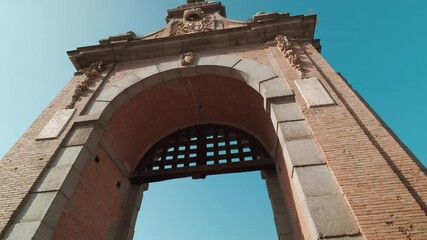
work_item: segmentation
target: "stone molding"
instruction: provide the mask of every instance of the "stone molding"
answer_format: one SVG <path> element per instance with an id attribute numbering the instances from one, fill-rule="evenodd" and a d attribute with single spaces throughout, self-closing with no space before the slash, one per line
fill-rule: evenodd
<path id="1" fill-rule="evenodd" d="M 316 19 L 316 15 L 306 16 L 292 16 L 284 15 L 279 18 L 261 22 L 249 22 L 246 26 L 191 34 L 154 39 L 112 42 L 108 44 L 103 44 L 78 48 L 78 49 L 67 52 L 76 69 L 78 70 L 83 69 L 89 66 L 93 63 L 101 60 L 105 63 L 115 63 L 176 55 L 185 52 L 194 52 L 212 49 L 221 49 L 233 47 L 238 47 L 253 44 L 264 44 L 269 41 L 273 41 L 277 35 L 284 35 L 302 40 L 313 41 Z"/>

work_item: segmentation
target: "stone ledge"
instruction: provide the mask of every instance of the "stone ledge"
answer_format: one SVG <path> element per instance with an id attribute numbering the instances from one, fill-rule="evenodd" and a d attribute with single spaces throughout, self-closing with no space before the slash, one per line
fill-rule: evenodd
<path id="1" fill-rule="evenodd" d="M 312 42 L 316 20 L 316 16 L 295 16 L 293 17 L 281 18 L 260 23 L 252 23 L 247 26 L 220 30 L 209 32 L 146 40 L 139 40 L 124 42 L 120 42 L 107 45 L 99 45 L 77 48 L 79 49 L 67 52 L 76 69 L 81 69 L 87 67 L 93 62 L 101 60 L 106 63 L 117 62 L 121 62 L 161 57 L 192 51 L 198 51 L 208 49 L 219 49 L 248 44 L 263 44 L 267 41 L 272 40 L 279 34 L 301 39 L 307 39 Z M 250 39 L 250 41 L 240 41 L 244 39 Z"/>
<path id="2" fill-rule="evenodd" d="M 279 123 L 293 121 L 305 120 L 303 115 L 298 105 L 293 101 L 281 98 L 277 99 L 278 98 L 274 99 L 271 99 L 269 103 L 270 103 L 270 114 L 272 121 L 274 127 L 277 133 Z"/>
<path id="3" fill-rule="evenodd" d="M 327 164 L 323 156 L 314 139 L 305 139 L 303 140 L 299 140 L 289 141 L 285 142 L 284 149 L 285 153 L 292 163 L 293 168 L 300 166 L 314 165 Z"/>
<path id="4" fill-rule="evenodd" d="M 36 187 L 33 193 L 52 192 L 56 191 L 61 192 L 68 198 L 71 198 L 78 183 L 80 179 L 80 175 L 78 171 L 71 166 L 59 166 L 50 168 L 48 172 L 41 178 Z"/>
<path id="5" fill-rule="evenodd" d="M 314 166 L 295 167 L 294 170 L 293 179 L 298 182 L 297 186 L 299 186 L 305 197 L 315 197 L 329 195 L 341 195 L 341 193 L 327 166 L 325 165 L 312 165 Z"/>
<path id="6" fill-rule="evenodd" d="M 306 200 L 310 214 L 315 226 L 318 234 L 318 237 L 325 238 L 356 235 L 360 233 L 358 226 L 353 217 L 343 197 L 339 195 L 331 195 L 329 196 L 311 197 L 307 197 Z"/>
<path id="7" fill-rule="evenodd" d="M 299 121 L 283 122 L 279 123 L 278 127 L 283 136 L 285 141 L 301 140 L 306 139 L 312 139 L 312 133 L 308 126 L 307 122 L 303 120 Z"/>
<path id="8" fill-rule="evenodd" d="M 35 221 L 31 222 L 28 222 L 13 224 L 9 229 L 4 238 L 4 240 L 25 240 L 29 239 L 36 240 L 42 240 L 51 239 L 51 238 L 53 234 L 53 229 L 46 224 L 41 221 Z"/>
<path id="9" fill-rule="evenodd" d="M 56 224 L 63 210 L 69 201 L 67 197 L 60 192 L 45 192 L 41 193 L 32 193 L 29 198 L 20 211 L 15 221 L 17 223 L 31 222 L 38 221 L 43 221 L 49 226 L 53 228 Z"/>

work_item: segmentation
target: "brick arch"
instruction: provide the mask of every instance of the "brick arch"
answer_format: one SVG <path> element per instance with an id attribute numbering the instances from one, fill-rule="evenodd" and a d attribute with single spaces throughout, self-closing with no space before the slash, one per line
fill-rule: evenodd
<path id="1" fill-rule="evenodd" d="M 264 172 L 270 186 L 270 199 L 281 204 L 272 207 L 282 209 L 285 204 L 285 211 L 276 212 L 276 225 L 279 237 L 291 237 L 318 238 L 315 236 L 332 237 L 347 235 L 357 236 L 360 232 L 338 187 L 332 176 L 304 118 L 299 107 L 295 102 L 294 95 L 283 79 L 270 67 L 248 59 L 228 55 L 206 56 L 200 55 L 192 65 L 182 66 L 179 57 L 157 64 L 138 69 L 111 85 L 103 89 L 86 113 L 87 116 L 95 116 L 96 120 L 104 123 L 106 141 L 113 150 L 118 162 L 125 162 L 123 168 L 131 172 L 148 149 L 159 140 L 178 129 L 197 124 L 208 123 L 224 124 L 240 128 L 258 139 L 275 159 L 278 176 L 275 172 Z M 151 121 L 155 113 L 147 109 L 138 111 L 143 103 L 156 104 L 166 109 L 156 119 L 158 126 L 166 126 L 153 132 L 153 126 L 145 132 L 149 142 L 144 144 L 143 149 L 133 153 L 127 148 L 135 141 L 135 137 L 121 147 L 118 139 L 127 139 L 121 129 L 136 129 L 128 126 L 127 114 L 139 112 L 139 117 L 132 116 L 138 124 L 150 121 L 141 113 L 148 110 Z M 197 94 L 194 89 L 205 90 L 204 94 L 209 95 L 210 90 L 218 91 L 207 98 L 200 97 L 199 101 L 205 103 L 214 102 L 204 115 L 193 112 L 193 118 L 174 119 L 174 121 L 163 121 L 166 116 L 171 117 L 185 110 L 185 116 L 192 116 L 192 110 L 197 110 L 198 105 L 176 111 L 171 106 L 193 105 L 177 89 L 190 90 L 192 96 Z M 305 202 L 306 194 L 310 194 L 311 185 L 321 182 L 327 185 L 327 191 L 319 190 L 321 195 L 330 196 L 324 200 L 313 202 Z M 219 110 L 232 106 L 236 113 L 228 115 L 217 112 L 214 106 L 222 106 Z M 171 98 L 181 103 L 168 105 L 166 100 Z M 311 166 L 307 169 L 301 168 L 296 172 L 294 167 Z M 233 93 L 225 93 L 231 89 L 239 89 Z M 143 136 L 142 132 L 136 132 L 136 136 Z M 135 134 L 134 130 L 128 134 Z"/>
<path id="2" fill-rule="evenodd" d="M 109 124 L 106 128 L 106 138 L 120 146 L 120 143 L 114 139 L 134 139 L 128 135 L 138 135 L 134 132 L 130 132 L 126 137 L 120 129 L 130 129 L 119 125 L 127 121 L 125 112 L 131 112 L 140 117 L 139 121 L 148 122 L 155 118 L 151 112 L 144 115 L 151 119 L 144 118 L 142 111 L 138 109 L 142 101 L 159 107 L 155 110 L 163 112 L 157 116 L 181 115 L 191 117 L 192 108 L 202 107 L 204 112 L 212 113 L 207 115 L 200 114 L 192 119 L 179 119 L 165 123 L 163 117 L 155 120 L 164 123 L 159 126 L 165 126 L 162 132 L 157 134 L 144 132 L 151 139 L 141 151 L 130 156 L 130 151 L 119 155 L 125 160 L 128 167 L 132 170 L 136 165 L 135 159 L 140 159 L 147 149 L 158 140 L 178 129 L 204 122 L 225 124 L 243 129 L 261 141 L 271 154 L 275 154 L 276 135 L 274 131 L 275 127 L 268 114 L 270 108 L 269 103 L 270 99 L 284 98 L 293 101 L 293 93 L 279 76 L 269 67 L 248 59 L 224 55 L 220 56 L 213 56 L 199 57 L 193 66 L 181 66 L 179 59 L 174 60 L 138 69 L 111 85 L 102 90 L 94 102 L 91 108 L 87 110 L 86 115 L 99 116 L 100 120 Z M 175 112 L 176 109 L 168 109 L 170 99 L 174 99 L 175 104 L 179 98 L 179 102 L 187 106 L 179 108 L 181 112 Z M 196 100 L 193 96 L 202 93 L 196 101 L 202 101 L 204 105 L 210 105 L 209 109 L 204 106 L 192 106 Z M 260 129 L 256 123 L 261 123 L 271 129 Z M 226 107 L 228 112 L 235 110 L 235 114 L 221 114 Z M 225 93 L 221 94 L 213 93 L 210 89 Z M 142 110 L 152 111 L 143 107 L 148 105 L 143 103 Z M 187 91 L 187 95 L 183 97 L 182 91 Z M 244 122 L 248 119 L 252 119 L 252 123 Z M 232 108 L 227 102 L 235 104 Z M 171 96 L 163 95 L 167 91 Z M 246 119 L 237 119 L 246 115 Z M 220 110 L 215 106 L 222 106 Z M 176 89 L 182 89 L 181 93 Z M 139 135 L 145 135 L 141 131 Z"/>
<path id="3" fill-rule="evenodd" d="M 233 56 L 209 56 L 199 55 L 193 65 L 182 66 L 179 57 L 136 70 L 113 84 L 105 86 L 88 105 L 82 115 L 77 118 L 53 161 L 52 165 L 37 184 L 34 197 L 29 199 L 18 218 L 27 218 L 41 209 L 46 209 L 46 214 L 36 227 L 32 226 L 33 236 L 59 239 L 82 232 L 81 239 L 128 239 L 132 237 L 135 220 L 146 185 L 132 185 L 129 178 L 138 162 L 148 149 L 159 140 L 180 128 L 205 123 L 222 124 L 240 128 L 259 140 L 275 160 L 276 170 L 263 171 L 272 204 L 279 239 L 335 239 L 342 236 L 350 236 L 360 240 L 360 231 L 353 217 L 299 108 L 295 101 L 293 93 L 282 78 L 271 68 L 251 60 Z M 61 163 L 74 168 L 66 177 L 54 177 L 61 172 Z M 12 227 L 6 236 L 21 236 L 22 229 Z"/>

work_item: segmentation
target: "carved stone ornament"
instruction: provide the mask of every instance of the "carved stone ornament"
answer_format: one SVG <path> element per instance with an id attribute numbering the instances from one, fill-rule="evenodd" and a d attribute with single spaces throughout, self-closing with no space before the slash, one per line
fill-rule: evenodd
<path id="1" fill-rule="evenodd" d="M 275 39 L 277 43 L 277 47 L 282 54 L 288 61 L 289 64 L 297 71 L 301 78 L 307 78 L 303 71 L 300 60 L 296 53 L 293 51 L 291 42 L 286 36 L 282 35 L 278 35 Z"/>
<path id="2" fill-rule="evenodd" d="M 83 81 L 77 85 L 73 96 L 71 101 L 69 105 L 67 105 L 66 109 L 73 109 L 77 101 L 80 100 L 81 96 L 86 93 L 89 89 L 89 87 L 93 84 L 94 80 L 98 78 L 103 69 L 104 65 L 102 61 L 101 62 L 97 62 L 92 64 L 88 67 L 84 69 L 84 73 L 86 77 L 84 81 Z"/>
<path id="3" fill-rule="evenodd" d="M 214 17 L 210 16 L 205 16 L 204 12 L 199 8 L 195 8 L 197 9 L 191 8 L 193 9 L 188 9 L 184 11 L 183 20 L 176 20 L 172 23 L 171 28 L 171 32 L 170 30 L 169 36 L 175 36 L 188 34 L 200 32 L 205 32 L 215 30 Z"/>
<path id="4" fill-rule="evenodd" d="M 184 66 L 193 65 L 196 59 L 196 54 L 192 52 L 187 52 L 189 53 L 183 53 L 181 56 L 181 65 Z"/>

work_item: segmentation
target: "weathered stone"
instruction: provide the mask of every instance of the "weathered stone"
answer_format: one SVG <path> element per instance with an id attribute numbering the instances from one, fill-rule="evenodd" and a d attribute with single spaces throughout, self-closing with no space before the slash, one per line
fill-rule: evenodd
<path id="1" fill-rule="evenodd" d="M 85 126 L 79 126 L 74 128 L 73 131 L 65 145 L 66 146 L 75 146 L 82 145 L 86 144 L 87 141 L 94 131 L 94 127 L 89 125 Z"/>
<path id="2" fill-rule="evenodd" d="M 24 240 L 28 239 L 35 240 L 40 240 L 51 239 L 51 238 L 53 234 L 53 229 L 43 222 L 41 221 L 34 221 L 32 222 L 28 222 L 18 223 L 11 226 L 10 231 L 5 234 L 4 240 Z"/>
<path id="3" fill-rule="evenodd" d="M 80 176 L 78 172 L 73 167 L 69 165 L 64 165 L 66 166 L 61 166 L 50 168 L 48 172 L 40 180 L 37 186 L 33 192 L 37 193 L 53 191 L 61 191 L 66 197 L 71 198 L 79 181 Z"/>
<path id="4" fill-rule="evenodd" d="M 166 81 L 181 78 L 181 74 L 179 70 L 179 64 L 180 60 L 179 57 L 174 57 L 156 65 L 159 70 L 162 81 Z M 147 87 L 153 86 L 159 82 L 157 79 L 151 80 L 151 79 L 144 85 Z"/>
<path id="5" fill-rule="evenodd" d="M 270 111 L 273 124 L 273 125 L 277 131 L 277 125 L 282 122 L 291 121 L 304 120 L 304 118 L 300 109 L 298 105 L 294 102 L 289 102 L 288 100 L 282 99 L 274 99 L 270 101 Z"/>
<path id="6" fill-rule="evenodd" d="M 324 238 L 319 239 L 321 240 L 364 240 L 363 236 L 359 235 L 355 235 L 357 236 L 344 236 L 338 237 Z"/>
<path id="7" fill-rule="evenodd" d="M 49 227 L 54 227 L 60 216 L 68 201 L 64 194 L 60 192 L 44 192 L 42 193 L 32 193 L 23 208 L 18 215 L 16 219 L 16 223 L 29 222 L 42 221 L 46 223 Z"/>
<path id="8" fill-rule="evenodd" d="M 318 147 L 316 143 L 313 139 L 307 139 L 305 140 L 300 140 L 290 141 L 285 143 L 288 156 L 294 167 L 299 166 L 311 165 L 322 164 L 326 162 Z"/>
<path id="9" fill-rule="evenodd" d="M 284 80 L 283 79 L 279 77 L 277 77 L 261 82 L 260 85 L 260 93 L 262 93 L 266 94 L 269 92 L 286 91 L 293 94 L 292 90 L 286 85 Z"/>
<path id="10" fill-rule="evenodd" d="M 99 114 L 103 113 L 105 109 L 106 109 L 109 104 L 109 102 L 101 101 L 93 101 L 92 105 L 88 108 L 85 114 L 88 115 L 92 115 Z"/>
<path id="11" fill-rule="evenodd" d="M 280 130 L 284 138 L 284 140 L 289 141 L 297 140 L 308 139 L 312 138 L 311 130 L 310 130 L 306 121 L 303 120 L 301 121 L 283 122 L 278 124 Z"/>
<path id="12" fill-rule="evenodd" d="M 97 98 L 96 100 L 99 101 L 110 102 L 112 101 L 125 90 L 123 89 L 125 88 L 113 85 L 107 88 L 102 90 L 100 94 Z"/>
<path id="13" fill-rule="evenodd" d="M 359 230 L 357 225 L 342 195 L 329 195 L 327 196 L 311 197 L 307 197 L 306 200 L 310 213 L 312 219 L 316 227 L 319 237 L 324 238 L 337 237 L 349 235 L 354 235 L 359 234 Z"/>
<path id="14" fill-rule="evenodd" d="M 91 156 L 91 154 L 87 151 L 85 147 L 81 146 L 71 146 L 73 147 L 68 147 L 62 148 L 56 156 L 51 165 L 52 168 L 64 166 L 72 166 L 79 172 L 81 172 L 84 168 L 89 160 Z"/>
<path id="15" fill-rule="evenodd" d="M 325 165 L 314 165 L 316 166 L 294 167 L 294 173 L 293 178 L 298 181 L 298 187 L 302 187 L 301 188 L 305 196 L 306 197 L 312 197 L 328 195 L 341 195 L 337 184 L 333 178 L 327 166 Z"/>
<path id="16" fill-rule="evenodd" d="M 267 66 L 263 65 L 260 64 L 254 61 L 246 59 L 243 59 L 237 63 L 233 68 L 248 75 L 247 82 L 249 85 L 259 92 L 260 91 L 259 87 L 259 83 L 266 80 L 272 79 L 278 76 L 274 71 L 273 69 Z"/>
<path id="17" fill-rule="evenodd" d="M 307 79 L 297 80 L 295 82 L 303 97 L 309 107 L 312 107 L 328 105 L 334 104 L 334 102 L 317 78 L 311 78 Z"/>
<path id="18" fill-rule="evenodd" d="M 59 137 L 59 136 L 62 132 L 70 120 L 73 115 L 75 111 L 75 109 L 68 109 L 64 110 L 58 110 L 45 126 L 36 139 L 38 140 L 47 139 L 51 139 Z"/>

